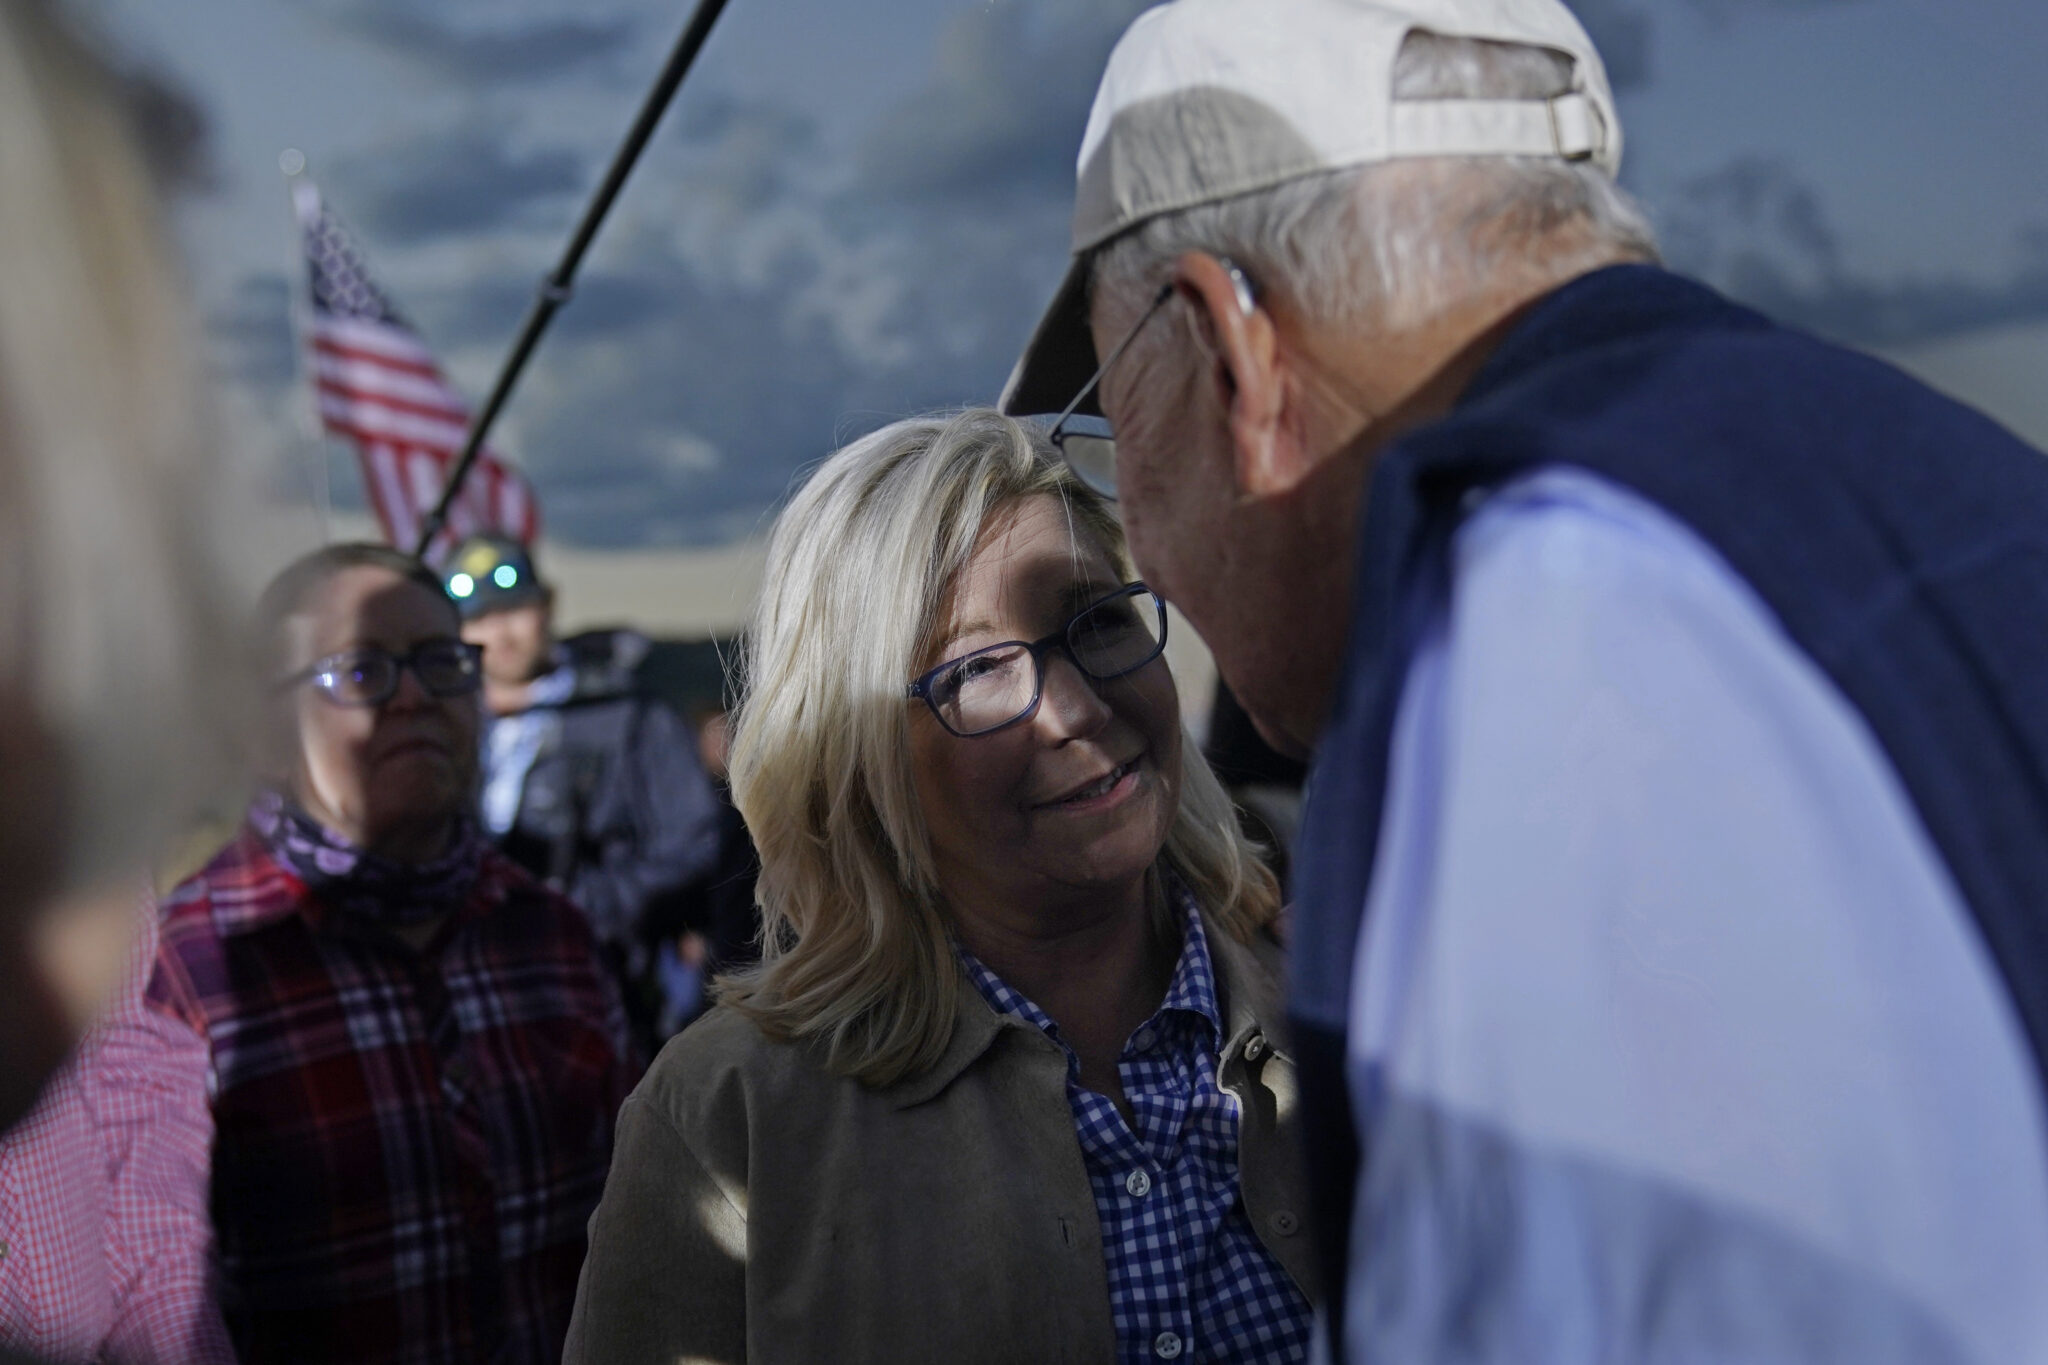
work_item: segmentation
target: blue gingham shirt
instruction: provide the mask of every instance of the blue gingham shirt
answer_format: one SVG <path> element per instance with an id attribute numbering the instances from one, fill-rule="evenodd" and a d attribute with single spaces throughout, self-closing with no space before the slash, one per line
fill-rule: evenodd
<path id="1" fill-rule="evenodd" d="M 1205 935 L 1191 898 L 1183 894 L 1184 944 L 1161 1006 L 1128 1040 L 1118 1059 L 1119 1075 L 1135 1121 L 1129 1124 L 1111 1099 L 1081 1085 L 1079 1060 L 1049 1016 L 966 951 L 956 948 L 969 978 L 993 1010 L 1034 1025 L 1061 1046 L 1067 1058 L 1067 1092 L 1099 1217 L 1119 1359 L 1125 1365 L 1151 1365 L 1164 1360 L 1215 1362 L 1291 1362 L 1305 1360 L 1312 1314 L 1307 1300 L 1252 1230 L 1238 1193 L 1239 1102 L 1218 1084 L 1217 1067 L 1223 1029 Z"/>

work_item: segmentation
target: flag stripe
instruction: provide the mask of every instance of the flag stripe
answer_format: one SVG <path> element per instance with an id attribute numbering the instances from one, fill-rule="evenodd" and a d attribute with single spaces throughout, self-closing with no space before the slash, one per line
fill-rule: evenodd
<path id="1" fill-rule="evenodd" d="M 328 429 L 357 440 L 381 440 L 431 449 L 451 456 L 460 450 L 466 438 L 466 427 L 450 421 L 424 418 L 379 404 L 353 404 L 322 395 L 319 407 Z"/>
<path id="2" fill-rule="evenodd" d="M 417 538 L 417 520 L 399 474 L 401 451 L 387 443 L 367 440 L 362 444 L 368 481 L 375 492 L 375 501 L 387 536 L 394 544 L 409 544 Z"/>
<path id="3" fill-rule="evenodd" d="M 316 387 L 323 401 L 323 413 L 330 402 L 347 411 L 368 410 L 387 410 L 393 413 L 432 422 L 458 424 L 467 429 L 467 414 L 459 405 L 419 401 L 415 399 L 365 391 L 322 378 L 316 381 Z"/>
<path id="4" fill-rule="evenodd" d="M 321 383 L 368 397 L 385 397 L 462 412 L 467 408 L 458 395 L 443 382 L 420 377 L 408 371 L 392 370 L 371 362 L 349 361 L 322 355 L 317 357 L 314 368 L 316 377 Z"/>
<path id="5" fill-rule="evenodd" d="M 358 351 L 392 363 L 425 367 L 438 373 L 436 358 L 415 335 L 391 323 L 326 314 L 315 319 L 316 330 L 329 341 L 344 349 Z"/>
<path id="6" fill-rule="evenodd" d="M 420 361 L 397 356 L 355 345 L 349 345 L 315 333 L 313 348 L 317 355 L 381 367 L 397 373 L 411 374 L 421 379 L 437 383 L 445 382 L 438 368 L 430 361 Z"/>

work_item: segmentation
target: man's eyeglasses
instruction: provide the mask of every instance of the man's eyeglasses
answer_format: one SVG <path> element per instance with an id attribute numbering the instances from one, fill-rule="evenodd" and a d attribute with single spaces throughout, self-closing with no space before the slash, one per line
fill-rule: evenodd
<path id="1" fill-rule="evenodd" d="M 1080 610 L 1062 629 L 1035 642 L 1010 641 L 982 648 L 940 664 L 909 684 L 908 696 L 923 699 L 944 728 L 960 738 L 987 735 L 1023 720 L 1034 712 L 1042 696 L 1046 653 L 1062 650 L 1086 678 L 1102 683 L 1128 675 L 1159 657 L 1165 646 L 1167 623 L 1164 603 L 1141 582 L 1130 584 Z"/>
<path id="2" fill-rule="evenodd" d="M 423 642 L 402 656 L 373 646 L 349 650 L 322 658 L 303 670 L 280 679 L 276 685 L 279 691 L 310 682 L 335 704 L 352 707 L 376 707 L 388 702 L 398 689 L 402 672 L 410 668 L 426 692 L 440 699 L 475 693 L 481 685 L 481 648 L 460 640 L 442 639 Z"/>
<path id="3" fill-rule="evenodd" d="M 1107 372 L 1135 340 L 1141 330 L 1174 294 L 1176 286 L 1171 280 L 1161 287 L 1145 310 L 1056 419 L 1047 436 L 1074 474 L 1091 489 L 1111 500 L 1116 499 L 1115 437 L 1106 418 L 1076 415 L 1076 409 L 1097 389 Z M 1217 258 L 1230 277 L 1241 313 L 1250 317 L 1257 301 L 1249 279 L 1233 261 Z"/>

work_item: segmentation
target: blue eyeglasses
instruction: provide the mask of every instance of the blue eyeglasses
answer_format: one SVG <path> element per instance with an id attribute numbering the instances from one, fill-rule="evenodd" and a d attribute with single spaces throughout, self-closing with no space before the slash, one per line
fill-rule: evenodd
<path id="1" fill-rule="evenodd" d="M 320 659 L 303 670 L 280 679 L 275 686 L 281 691 L 310 681 L 334 704 L 352 707 L 381 706 L 395 696 L 403 670 L 411 670 L 429 694 L 439 699 L 474 693 L 482 685 L 480 647 L 455 639 L 426 640 L 401 656 L 373 646 L 340 652 Z"/>
<path id="2" fill-rule="evenodd" d="M 1043 693 L 1045 654 L 1056 649 L 1064 652 L 1086 678 L 1103 683 L 1131 674 L 1160 656 L 1166 643 L 1166 605 L 1141 582 L 1130 584 L 1086 606 L 1056 632 L 1034 642 L 1010 641 L 985 647 L 937 665 L 909 684 L 908 696 L 923 699 L 944 728 L 958 737 L 978 737 L 1006 728 L 1033 714 Z"/>

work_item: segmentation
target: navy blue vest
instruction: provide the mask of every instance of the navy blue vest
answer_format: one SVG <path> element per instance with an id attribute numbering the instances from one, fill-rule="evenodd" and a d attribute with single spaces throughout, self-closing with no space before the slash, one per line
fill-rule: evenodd
<path id="1" fill-rule="evenodd" d="M 1543 465 L 1577 466 L 1638 493 L 1690 526 L 1751 584 L 1791 636 L 1861 713 L 1894 765 L 2002 972 L 2041 1069 L 2048 1059 L 2048 458 L 1987 419 L 1875 360 L 1785 329 L 1697 284 L 1648 266 L 1619 266 L 1585 276 L 1543 299 L 1513 327 L 1449 417 L 1390 446 L 1373 472 L 1363 516 L 1348 657 L 1313 772 L 1298 861 L 1292 1007 L 1325 1283 L 1339 1333 L 1358 1150 L 1342 1065 L 1353 959 L 1375 856 L 1395 713 L 1420 626 L 1447 591 L 1444 548 L 1474 494 Z"/>

